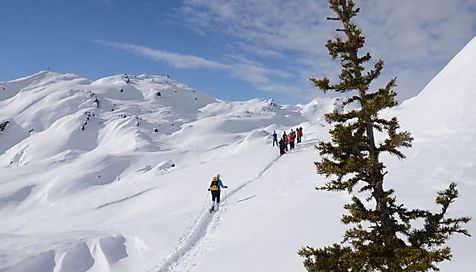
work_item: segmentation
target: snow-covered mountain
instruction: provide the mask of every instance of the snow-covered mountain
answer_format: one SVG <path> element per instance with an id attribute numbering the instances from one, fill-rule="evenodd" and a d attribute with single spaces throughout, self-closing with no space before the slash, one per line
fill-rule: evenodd
<path id="1" fill-rule="evenodd" d="M 463 127 L 476 127 L 475 119 L 471 117 L 476 115 L 476 108 L 474 103 L 476 100 L 476 69 L 473 68 L 476 58 L 476 39 L 474 39 L 466 45 L 422 91 L 419 95 L 404 102 L 402 108 L 401 119 L 417 119 L 412 116 L 415 112 L 419 112 L 419 118 L 411 123 L 419 130 L 426 132 L 441 132 L 442 130 L 449 131 Z"/>
<path id="2" fill-rule="evenodd" d="M 317 99 L 305 105 L 281 106 L 270 100 L 231 102 L 218 100 L 165 76 L 119 75 L 93 81 L 74 75 L 45 71 L 28 77 L 0 83 L 0 271 L 208 271 L 304 271 L 302 259 L 296 254 L 300 247 L 307 245 L 318 247 L 340 240 L 345 227 L 339 222 L 348 195 L 314 191 L 314 187 L 323 183 L 324 178 L 316 174 L 313 163 L 319 156 L 313 146 L 320 139 L 328 137 L 328 126 L 323 120 L 323 114 L 340 106 L 338 99 Z M 386 114 L 397 115 L 401 120 L 402 128 L 410 130 L 415 136 L 414 148 L 405 151 L 409 159 L 402 161 L 385 158 L 388 166 L 387 185 L 395 188 L 398 199 L 411 207 L 435 209 L 434 200 L 437 191 L 453 180 L 458 183 L 461 195 L 451 210 L 451 216 L 475 216 L 476 176 L 475 115 L 471 114 L 476 104 L 474 89 L 476 75 L 467 68 L 476 62 L 476 40 L 472 40 L 419 95 Z M 453 261 L 441 264 L 442 271 L 471 271 L 476 264 L 472 256 L 476 250 L 475 239 L 456 236 L 450 242 L 454 252 Z M 280 133 L 300 126 L 304 128 L 304 141 L 294 150 L 281 157 L 271 143 L 272 131 Z M 209 213 L 210 198 L 207 190 L 212 176 L 219 172 L 227 188 L 224 192 L 219 212 Z M 474 235 L 476 230 L 472 221 L 468 227 Z"/>

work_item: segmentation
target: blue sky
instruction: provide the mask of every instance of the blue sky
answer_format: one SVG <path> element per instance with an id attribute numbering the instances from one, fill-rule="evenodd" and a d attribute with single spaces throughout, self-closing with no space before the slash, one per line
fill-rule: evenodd
<path id="1" fill-rule="evenodd" d="M 115 74 L 165 74 L 220 99 L 231 100 L 247 100 L 255 97 L 272 98 L 283 104 L 304 103 L 323 95 L 308 82 L 308 77 L 335 76 L 339 64 L 331 61 L 324 46 L 325 41 L 333 36 L 337 24 L 324 20 L 330 14 L 325 0 L 154 0 L 79 0 L 3 0 L 0 10 L 0 81 L 10 80 L 48 69 L 64 73 L 74 73 L 91 79 L 95 79 Z M 468 42 L 476 35 L 476 0 L 396 0 L 392 1 L 364 0 L 356 2 L 362 9 L 357 21 L 367 38 L 367 48 L 375 59 L 382 58 L 386 64 L 384 72 L 375 87 L 396 76 L 400 101 L 417 94 L 432 77 Z"/>

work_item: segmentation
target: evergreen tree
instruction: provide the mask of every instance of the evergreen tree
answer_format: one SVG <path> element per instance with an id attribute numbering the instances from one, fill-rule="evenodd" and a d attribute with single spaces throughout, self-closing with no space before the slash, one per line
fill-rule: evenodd
<path id="1" fill-rule="evenodd" d="M 469 236 L 468 232 L 461 226 L 469 221 L 470 217 L 448 218 L 447 213 L 449 206 L 458 196 L 456 185 L 452 182 L 447 189 L 437 193 L 436 202 L 442 209 L 436 213 L 426 210 L 405 208 L 403 204 L 398 204 L 393 190 L 384 188 L 385 165 L 380 160 L 381 153 L 389 153 L 401 159 L 406 158 L 399 148 L 411 146 L 412 138 L 409 132 L 399 130 L 399 124 L 396 118 L 386 119 L 379 117 L 379 111 L 396 106 L 395 78 L 389 81 L 385 87 L 373 92 L 369 91 L 370 85 L 380 74 L 383 67 L 383 60 L 378 60 L 370 70 L 365 66 L 371 59 L 370 53 L 363 54 L 359 51 L 364 45 L 365 40 L 360 30 L 351 20 L 359 11 L 353 0 L 329 0 L 330 7 L 338 16 L 329 19 L 339 21 L 343 24 L 337 31 L 345 34 L 328 41 L 326 46 L 332 59 L 339 59 L 342 67 L 338 83 L 332 85 L 329 78 L 310 79 L 323 92 L 332 91 L 349 94 L 345 100 L 344 105 L 357 104 L 356 109 L 326 113 L 326 120 L 335 126 L 330 130 L 331 142 L 321 142 L 316 146 L 322 157 L 320 161 L 316 162 L 317 172 L 331 179 L 317 190 L 358 192 L 352 197 L 352 202 L 343 207 L 349 212 L 342 217 L 342 222 L 350 227 L 345 233 L 342 241 L 320 249 L 309 247 L 302 248 L 298 254 L 304 258 L 304 264 L 308 271 L 392 271 L 421 271 L 438 270 L 437 263 L 451 259 L 451 250 L 445 243 L 452 234 L 459 233 Z"/>

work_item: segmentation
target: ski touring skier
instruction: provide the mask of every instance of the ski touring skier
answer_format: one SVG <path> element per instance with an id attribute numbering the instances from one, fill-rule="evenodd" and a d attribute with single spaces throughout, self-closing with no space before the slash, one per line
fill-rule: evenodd
<path id="1" fill-rule="evenodd" d="M 280 156 L 284 155 L 286 153 L 285 148 L 286 150 L 285 143 L 285 142 L 283 138 L 281 138 L 279 142 L 279 144 Z"/>
<path id="2" fill-rule="evenodd" d="M 221 180 L 220 181 L 220 176 L 218 173 L 217 175 L 213 177 L 210 185 L 208 189 L 211 193 L 212 201 L 212 205 L 209 211 L 211 212 L 218 211 L 220 201 L 220 197 L 221 189 L 222 188 L 226 189 L 229 186 L 224 186 Z"/>
<path id="3" fill-rule="evenodd" d="M 288 140 L 290 147 L 291 150 L 294 149 L 295 145 L 295 141 L 296 135 L 295 131 L 292 128 L 291 131 L 288 135 Z"/>
<path id="4" fill-rule="evenodd" d="M 285 150 L 287 153 L 288 149 L 288 142 L 289 144 L 288 140 L 288 136 L 284 130 L 282 138 L 284 142 Z"/>
<path id="5" fill-rule="evenodd" d="M 303 136 L 303 132 L 302 127 L 300 127 L 296 129 L 297 133 L 297 143 L 301 143 L 302 137 Z"/>
<path id="6" fill-rule="evenodd" d="M 275 146 L 275 144 L 278 146 L 277 134 L 275 130 L 272 135 L 273 139 L 273 146 Z"/>

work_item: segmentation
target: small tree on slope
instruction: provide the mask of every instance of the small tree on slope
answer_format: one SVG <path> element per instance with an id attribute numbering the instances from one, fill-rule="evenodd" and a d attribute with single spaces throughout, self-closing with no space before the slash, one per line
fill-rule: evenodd
<path id="1" fill-rule="evenodd" d="M 451 259 L 451 250 L 445 243 L 452 234 L 459 233 L 469 236 L 468 232 L 460 226 L 469 221 L 470 217 L 454 218 L 446 218 L 448 207 L 459 196 L 454 182 L 446 190 L 439 192 L 435 202 L 441 206 L 441 211 L 435 213 L 425 210 L 405 208 L 403 204 L 397 204 L 393 190 L 384 188 L 385 165 L 380 161 L 380 155 L 387 152 L 401 159 L 406 158 L 398 148 L 411 146 L 411 133 L 399 131 L 399 124 L 395 117 L 388 120 L 379 117 L 379 111 L 396 106 L 395 79 L 390 80 L 385 87 L 375 92 L 369 92 L 369 84 L 379 76 L 384 62 L 380 60 L 366 73 L 364 65 L 372 59 L 369 53 L 362 55 L 358 52 L 364 45 L 364 38 L 359 28 L 350 21 L 359 11 L 353 0 L 329 0 L 330 8 L 337 13 L 337 17 L 327 19 L 340 21 L 343 28 L 336 30 L 345 34 L 327 42 L 326 46 L 332 59 L 339 58 L 342 66 L 339 83 L 331 84 L 328 78 L 318 79 L 310 78 L 315 85 L 325 92 L 330 90 L 340 93 L 355 93 L 344 101 L 344 105 L 357 104 L 357 109 L 340 112 L 336 111 L 326 114 L 327 121 L 335 126 L 330 130 L 331 142 L 320 142 L 317 147 L 322 157 L 320 161 L 316 162 L 317 172 L 333 178 L 317 190 L 358 192 L 357 195 L 365 196 L 365 201 L 354 194 L 351 202 L 343 207 L 350 213 L 343 216 L 342 222 L 351 226 L 345 233 L 343 241 L 320 249 L 305 247 L 298 252 L 304 259 L 304 264 L 308 271 L 418 271 L 439 270 L 436 265 L 440 262 Z M 382 141 L 378 141 L 375 136 L 381 136 Z"/>

